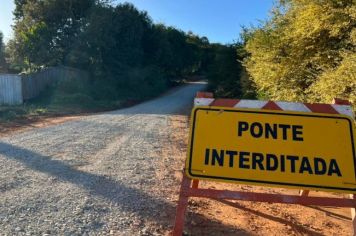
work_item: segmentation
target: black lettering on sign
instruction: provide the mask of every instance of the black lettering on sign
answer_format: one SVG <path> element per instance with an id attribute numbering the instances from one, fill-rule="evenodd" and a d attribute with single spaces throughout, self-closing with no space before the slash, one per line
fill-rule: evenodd
<path id="1" fill-rule="evenodd" d="M 334 173 L 338 175 L 336 176 L 342 176 L 339 168 L 337 163 L 335 159 L 331 159 L 330 162 L 328 173 L 329 176 L 333 175 Z"/>
<path id="2" fill-rule="evenodd" d="M 219 165 L 219 166 L 223 166 L 224 162 L 224 151 L 222 150 L 220 150 L 220 155 L 219 155 L 217 150 L 215 149 L 213 149 L 212 156 L 213 156 L 212 161 L 212 165 L 215 165 L 216 160 L 217 161 Z"/>
<path id="3" fill-rule="evenodd" d="M 285 156 L 283 155 L 280 156 L 281 170 L 283 172 L 285 172 Z"/>
<path id="4" fill-rule="evenodd" d="M 262 136 L 263 132 L 263 128 L 261 124 L 256 122 L 255 122 L 251 124 L 250 132 L 253 137 L 258 138 Z"/>
<path id="5" fill-rule="evenodd" d="M 232 151 L 228 150 L 227 149 L 226 154 L 229 155 L 229 167 L 233 167 L 234 161 L 234 157 L 239 153 L 236 151 Z"/>
<path id="6" fill-rule="evenodd" d="M 278 160 L 276 155 L 272 154 L 266 154 L 266 170 L 273 171 L 277 170 L 278 166 Z"/>
<path id="7" fill-rule="evenodd" d="M 304 173 L 302 172 L 306 171 L 310 174 L 313 174 L 313 172 L 309 161 L 307 157 L 303 157 L 301 163 L 299 171 L 299 173 Z"/>
<path id="8" fill-rule="evenodd" d="M 210 149 L 207 148 L 205 152 L 205 163 L 203 164 L 208 165 L 209 165 L 210 153 Z"/>
<path id="9" fill-rule="evenodd" d="M 322 175 L 326 174 L 327 168 L 327 166 L 325 160 L 321 158 L 316 157 L 315 159 L 314 157 L 314 170 L 316 175 Z"/>
<path id="10" fill-rule="evenodd" d="M 256 169 L 257 166 L 257 164 L 260 170 L 264 170 L 263 162 L 264 158 L 264 155 L 261 153 L 252 153 L 252 169 Z"/>
<path id="11" fill-rule="evenodd" d="M 250 153 L 248 152 L 239 152 L 239 167 L 242 168 L 249 169 L 249 165 L 247 164 L 245 164 L 246 161 L 247 163 L 249 159 L 246 157 L 244 156 L 249 156 Z"/>
<path id="12" fill-rule="evenodd" d="M 277 139 L 277 124 L 273 124 L 273 129 L 270 124 L 266 123 L 265 139 L 266 137 L 267 139 L 271 136 L 273 139 Z"/>
<path id="13" fill-rule="evenodd" d="M 204 164 L 213 166 L 235 168 L 276 172 L 287 172 L 297 174 L 301 174 L 333 176 L 335 175 L 341 178 L 342 174 L 336 159 L 325 159 L 321 157 L 316 157 L 312 158 L 304 156 L 303 158 L 296 155 L 280 155 L 268 153 L 267 154 L 255 152 L 240 151 L 232 150 L 222 150 L 205 148 Z M 227 159 L 225 162 L 225 156 Z"/>
<path id="14" fill-rule="evenodd" d="M 237 131 L 238 137 L 242 137 L 244 132 L 250 135 L 255 138 L 260 138 L 262 137 L 268 139 L 281 139 L 286 140 L 290 139 L 294 141 L 303 141 L 303 126 L 299 125 L 279 124 L 274 124 L 264 123 L 264 124 L 257 122 L 252 122 L 251 125 L 245 121 L 239 121 L 237 126 L 238 130 Z"/>
<path id="15" fill-rule="evenodd" d="M 293 125 L 292 128 L 292 136 L 294 141 L 303 141 L 303 136 L 302 138 L 303 130 L 302 132 L 303 128 L 303 127 L 299 125 Z"/>
<path id="16" fill-rule="evenodd" d="M 247 122 L 241 121 L 239 122 L 238 123 L 238 136 L 242 136 L 242 132 L 245 131 L 247 131 L 249 126 Z"/>
<path id="17" fill-rule="evenodd" d="M 280 124 L 278 125 L 280 129 L 281 127 L 283 134 L 283 140 L 287 140 L 287 132 L 289 128 L 290 130 L 290 125 L 284 124 Z"/>
<path id="18" fill-rule="evenodd" d="M 299 157 L 297 156 L 292 156 L 288 155 L 287 154 L 286 159 L 290 161 L 291 165 L 290 163 L 291 168 L 291 172 L 294 173 L 295 173 L 296 165 L 297 164 L 295 164 L 298 159 L 299 161 Z"/>

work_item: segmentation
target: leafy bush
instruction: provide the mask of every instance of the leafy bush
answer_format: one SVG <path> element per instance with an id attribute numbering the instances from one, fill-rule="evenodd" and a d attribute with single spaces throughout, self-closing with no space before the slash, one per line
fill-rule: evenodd
<path id="1" fill-rule="evenodd" d="M 333 97 L 338 97 L 351 100 L 356 105 L 355 101 L 356 79 L 355 75 L 356 9 L 355 1 L 347 0 L 332 1 L 326 0 L 281 0 L 273 12 L 272 18 L 261 27 L 249 29 L 248 38 L 246 45 L 246 49 L 249 55 L 245 61 L 245 65 L 256 86 L 259 94 L 263 94 L 275 100 L 321 102 L 330 103 Z"/>
<path id="2" fill-rule="evenodd" d="M 24 105 L 14 106 L 1 106 L 0 109 L 0 121 L 11 121 L 15 119 L 20 119 L 24 117 L 29 116 L 35 117 L 41 115 L 43 115 L 47 113 L 47 109 L 41 107 L 36 105 L 30 104 L 22 104 Z"/>
<path id="3" fill-rule="evenodd" d="M 124 89 L 120 87 L 117 89 L 122 90 L 126 90 L 126 97 L 134 99 L 146 99 L 157 95 L 161 93 L 168 88 L 167 81 L 164 76 L 161 72 L 157 67 L 149 67 L 141 68 L 137 68 L 129 70 L 126 74 L 127 85 Z"/>

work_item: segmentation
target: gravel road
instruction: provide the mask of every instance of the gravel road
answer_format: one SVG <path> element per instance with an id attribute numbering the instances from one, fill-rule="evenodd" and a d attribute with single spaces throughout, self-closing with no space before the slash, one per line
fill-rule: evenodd
<path id="1" fill-rule="evenodd" d="M 0 139 L 0 235 L 160 235 L 165 234 L 172 228 L 178 188 L 169 177 L 167 167 L 170 163 L 169 157 L 163 157 L 163 150 L 169 141 L 170 136 L 174 129 L 170 126 L 169 117 L 178 114 L 188 114 L 195 93 L 205 87 L 205 83 L 195 83 L 178 88 L 159 98 L 125 109 L 85 117 L 50 127 L 34 129 L 21 133 L 6 136 Z"/>

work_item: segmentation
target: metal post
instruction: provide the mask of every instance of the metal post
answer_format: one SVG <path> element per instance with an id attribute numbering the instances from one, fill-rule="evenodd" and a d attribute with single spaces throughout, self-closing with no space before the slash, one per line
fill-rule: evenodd
<path id="1" fill-rule="evenodd" d="M 192 188 L 197 189 L 199 185 L 199 180 L 193 180 L 192 187 Z"/>
<path id="2" fill-rule="evenodd" d="M 351 213 L 352 225 L 353 231 L 352 235 L 355 236 L 356 236 L 356 210 L 355 208 L 351 208 Z M 350 194 L 350 198 L 352 199 L 356 199 L 356 195 L 352 194 Z"/>
<path id="3" fill-rule="evenodd" d="M 173 236 L 181 236 L 183 233 L 185 215 L 188 204 L 189 192 L 190 186 L 192 181 L 183 172 L 183 177 L 181 186 L 180 191 L 180 193 L 177 207 L 176 214 L 175 224 L 173 232 Z"/>
<path id="4" fill-rule="evenodd" d="M 309 190 L 300 190 L 299 193 L 300 196 L 308 196 L 309 194 Z"/>

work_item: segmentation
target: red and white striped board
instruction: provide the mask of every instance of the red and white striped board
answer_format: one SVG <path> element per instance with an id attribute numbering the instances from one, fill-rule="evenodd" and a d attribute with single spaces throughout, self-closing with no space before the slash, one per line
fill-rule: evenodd
<path id="1" fill-rule="evenodd" d="M 196 97 L 194 100 L 194 106 L 211 106 L 224 107 L 247 108 L 260 109 L 271 110 L 275 110 L 307 112 L 321 113 L 334 114 L 341 114 L 349 116 L 354 119 L 354 113 L 351 105 L 348 101 L 339 99 L 334 99 L 333 104 L 307 103 L 286 102 L 282 101 L 273 101 L 251 100 L 227 99 L 217 99 L 213 98 L 213 94 L 205 92 L 198 92 Z"/>

